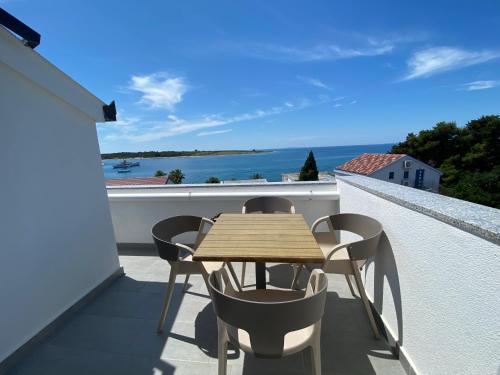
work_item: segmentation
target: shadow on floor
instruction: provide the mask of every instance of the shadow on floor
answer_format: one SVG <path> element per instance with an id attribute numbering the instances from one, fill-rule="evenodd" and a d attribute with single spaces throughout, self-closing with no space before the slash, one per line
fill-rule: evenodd
<path id="1" fill-rule="evenodd" d="M 66 323 L 59 331 L 49 337 L 13 369 L 9 374 L 154 374 L 217 374 L 217 334 L 216 319 L 202 277 L 191 277 L 188 291 L 184 293 L 182 279 L 177 282 L 162 335 L 155 332 L 167 283 L 168 267 L 152 258 L 135 256 L 127 260 L 131 272 L 119 279 Z M 384 342 L 372 340 L 370 329 L 360 301 L 352 298 L 340 298 L 337 292 L 328 292 L 322 335 L 322 361 L 324 374 L 401 374 L 396 371 L 385 371 L 387 366 L 379 363 L 393 364 L 393 360 Z M 309 373 L 311 369 L 308 350 L 283 359 L 273 360 L 259 359 L 231 348 L 228 353 L 228 374 L 299 374 Z M 292 270 L 290 265 L 278 265 L 269 267 L 270 285 L 288 288 L 291 282 Z M 149 269 L 147 275 L 155 281 L 140 279 L 144 274 L 142 267 Z M 124 262 L 125 272 L 128 266 Z"/>

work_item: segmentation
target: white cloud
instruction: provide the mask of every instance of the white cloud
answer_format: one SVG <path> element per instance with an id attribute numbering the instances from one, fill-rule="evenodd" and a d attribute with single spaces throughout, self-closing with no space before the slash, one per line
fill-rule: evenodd
<path id="1" fill-rule="evenodd" d="M 138 75 L 132 76 L 129 88 L 142 94 L 140 102 L 152 108 L 159 109 L 165 109 L 170 111 L 174 110 L 176 104 L 180 103 L 184 94 L 189 89 L 184 77 L 174 77 L 162 72 L 149 75 Z"/>
<path id="2" fill-rule="evenodd" d="M 134 132 L 127 131 L 123 133 L 118 126 L 115 133 L 106 135 L 105 139 L 110 141 L 121 139 L 136 142 L 143 142 L 157 140 L 163 138 L 189 133 L 200 130 L 205 129 L 264 118 L 273 116 L 288 112 L 300 110 L 312 105 L 325 103 L 325 100 L 312 102 L 307 99 L 302 99 L 293 103 L 287 102 L 293 106 L 285 105 L 273 107 L 266 109 L 259 109 L 252 112 L 243 113 L 227 117 L 215 114 L 207 115 L 195 120 L 186 120 L 173 115 L 167 116 L 168 120 L 164 122 L 157 122 L 145 129 L 136 128 Z"/>
<path id="3" fill-rule="evenodd" d="M 227 133 L 232 131 L 232 129 L 224 129 L 224 130 L 206 131 L 198 133 L 197 136 L 207 136 L 221 134 Z"/>
<path id="4" fill-rule="evenodd" d="M 334 103 L 334 108 L 338 108 L 343 106 L 344 105 L 340 103 L 336 103 L 335 105 Z"/>
<path id="5" fill-rule="evenodd" d="M 481 51 L 473 51 L 450 47 L 435 47 L 416 52 L 407 62 L 409 70 L 408 74 L 402 80 L 409 80 L 417 78 L 425 77 L 451 70 L 459 69 L 465 67 L 482 63 L 500 57 L 500 51 L 493 51 L 489 50 Z"/>
<path id="6" fill-rule="evenodd" d="M 500 86 L 500 81 L 496 80 L 482 80 L 478 81 L 475 81 L 468 83 L 460 85 L 465 88 L 464 89 L 464 90 L 471 91 L 481 90 L 493 88 L 499 86 Z"/>
<path id="7" fill-rule="evenodd" d="M 309 77 L 307 77 L 301 76 L 300 75 L 296 77 L 303 82 L 319 88 L 325 89 L 330 91 L 332 89 L 329 86 L 320 80 L 315 78 Z"/>
<path id="8" fill-rule="evenodd" d="M 301 47 L 280 45 L 264 43 L 256 43 L 248 45 L 240 49 L 246 54 L 253 57 L 264 59 L 297 62 L 327 61 L 367 56 L 374 56 L 386 54 L 390 52 L 394 49 L 394 45 L 390 42 L 378 42 L 371 40 L 363 46 L 359 47 L 344 47 L 334 44 L 319 44 L 308 47 Z"/>
<path id="9" fill-rule="evenodd" d="M 352 104 L 350 105 L 355 104 L 357 103 L 357 100 L 353 100 L 348 104 Z"/>

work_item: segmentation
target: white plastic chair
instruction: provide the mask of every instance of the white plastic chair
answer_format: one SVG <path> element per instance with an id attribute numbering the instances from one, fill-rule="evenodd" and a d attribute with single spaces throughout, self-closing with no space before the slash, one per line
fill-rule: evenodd
<path id="1" fill-rule="evenodd" d="M 345 275 L 346 280 L 349 286 L 351 293 L 355 296 L 354 290 L 349 277 L 353 276 L 369 320 L 374 335 L 377 340 L 380 336 L 362 281 L 360 273 L 360 269 L 366 262 L 368 258 L 375 256 L 380 238 L 383 231 L 382 225 L 376 220 L 370 217 L 364 215 L 349 213 L 343 213 L 334 215 L 322 217 L 316 220 L 311 227 L 314 236 L 324 254 L 326 259 L 321 268 L 326 273 L 341 274 Z M 339 243 L 337 238 L 336 231 L 346 231 L 357 234 L 362 239 L 349 242 Z M 292 284 L 292 290 L 296 287 L 303 266 L 300 264 L 296 270 Z M 317 231 L 318 227 L 321 223 L 326 223 L 328 231 Z M 312 269 L 314 265 L 306 265 L 307 268 Z"/>
<path id="2" fill-rule="evenodd" d="M 152 235 L 158 251 L 160 258 L 167 260 L 171 267 L 167 289 L 158 325 L 157 332 L 161 333 L 175 286 L 175 282 L 177 275 L 186 275 L 183 291 L 185 292 L 190 274 L 202 274 L 208 289 L 208 277 L 211 272 L 220 269 L 224 266 L 224 262 L 196 262 L 192 260 L 192 256 L 206 234 L 205 229 L 210 227 L 214 224 L 211 220 L 200 217 L 188 215 L 172 217 L 161 221 L 155 224 L 152 228 Z M 196 238 L 194 244 L 190 245 L 172 242 L 173 237 L 190 232 L 196 232 Z M 236 275 L 232 266 L 228 263 L 228 267 L 236 283 L 239 290 L 240 288 Z"/>
<path id="3" fill-rule="evenodd" d="M 245 352 L 261 358 L 279 358 L 290 355 L 311 347 L 313 371 L 315 375 L 321 374 L 321 350 L 320 346 L 321 326 L 321 320 L 324 312 L 327 288 L 327 280 L 323 270 L 314 270 L 311 274 L 305 293 L 293 291 L 273 290 L 255 290 L 239 292 L 235 291 L 230 282 L 226 271 L 222 269 L 212 273 L 209 278 L 210 292 L 218 324 L 218 375 L 225 375 L 227 368 L 227 347 L 228 341 Z"/>

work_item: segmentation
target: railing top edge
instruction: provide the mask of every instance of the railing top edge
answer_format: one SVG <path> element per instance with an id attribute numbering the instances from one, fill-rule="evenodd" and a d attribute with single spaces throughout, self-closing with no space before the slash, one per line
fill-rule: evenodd
<path id="1" fill-rule="evenodd" d="M 398 185 L 393 183 L 383 181 L 368 177 L 354 175 L 352 176 L 337 176 L 338 181 L 344 182 L 392 202 L 434 218 L 475 235 L 497 244 L 500 244 L 500 210 L 493 208 L 433 193 Z"/>
<path id="2" fill-rule="evenodd" d="M 201 193 L 192 192 L 174 193 L 108 193 L 108 198 L 112 201 L 120 200 L 131 201 L 142 201 L 164 199 L 177 199 L 186 200 L 209 199 L 228 199 L 226 200 L 248 198 L 262 196 L 280 196 L 306 200 L 323 199 L 330 199 L 337 200 L 340 196 L 337 191 L 321 191 L 317 192 L 309 191 L 289 191 L 285 192 L 281 191 L 245 191 L 243 192 L 233 192 L 215 193 L 211 192 Z"/>
<path id="3" fill-rule="evenodd" d="M 286 187 L 300 186 L 303 188 L 304 185 L 319 186 L 336 185 L 336 181 L 297 181 L 292 183 L 288 182 L 276 182 L 254 183 L 219 183 L 221 184 L 208 183 L 197 184 L 159 185 L 107 185 L 106 189 L 110 190 L 127 189 L 125 190 L 144 189 L 149 189 L 153 190 L 160 189 L 212 189 L 245 188 L 255 188 L 277 186 L 288 186 Z"/>

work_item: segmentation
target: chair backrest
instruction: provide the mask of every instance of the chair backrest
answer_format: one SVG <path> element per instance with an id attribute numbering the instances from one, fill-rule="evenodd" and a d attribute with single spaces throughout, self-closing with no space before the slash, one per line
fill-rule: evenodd
<path id="1" fill-rule="evenodd" d="M 349 213 L 340 213 L 342 214 L 331 215 L 329 218 L 333 230 L 342 230 L 354 233 L 362 237 L 361 240 L 351 242 L 346 247 L 350 257 L 353 260 L 365 260 L 375 255 L 383 229 L 381 223 L 371 217 L 359 214 Z"/>
<path id="2" fill-rule="evenodd" d="M 217 317 L 232 328 L 245 330 L 249 335 L 252 349 L 255 356 L 266 358 L 278 358 L 282 356 L 284 347 L 284 336 L 289 332 L 305 328 L 321 321 L 324 311 L 327 288 L 327 280 L 322 270 L 314 270 L 309 278 L 308 288 L 305 297 L 283 302 L 259 302 L 240 299 L 236 297 L 234 293 L 226 294 L 223 281 L 228 279 L 226 270 L 222 269 L 219 271 L 215 271 L 210 275 L 209 284 L 214 309 Z"/>
<path id="3" fill-rule="evenodd" d="M 266 214 L 275 213 L 295 213 L 295 208 L 292 202 L 287 199 L 280 197 L 270 196 L 268 197 L 259 197 L 250 199 L 245 202 L 242 209 L 242 213 L 252 213 L 261 212 Z"/>
<path id="4" fill-rule="evenodd" d="M 159 256 L 163 259 L 170 261 L 176 261 L 179 259 L 180 251 L 179 247 L 172 242 L 172 238 L 178 235 L 189 232 L 198 232 L 200 228 L 202 220 L 201 217 L 185 215 L 186 216 L 177 216 L 166 219 L 159 222 L 154 225 L 151 230 L 154 241 L 158 250 Z"/>

